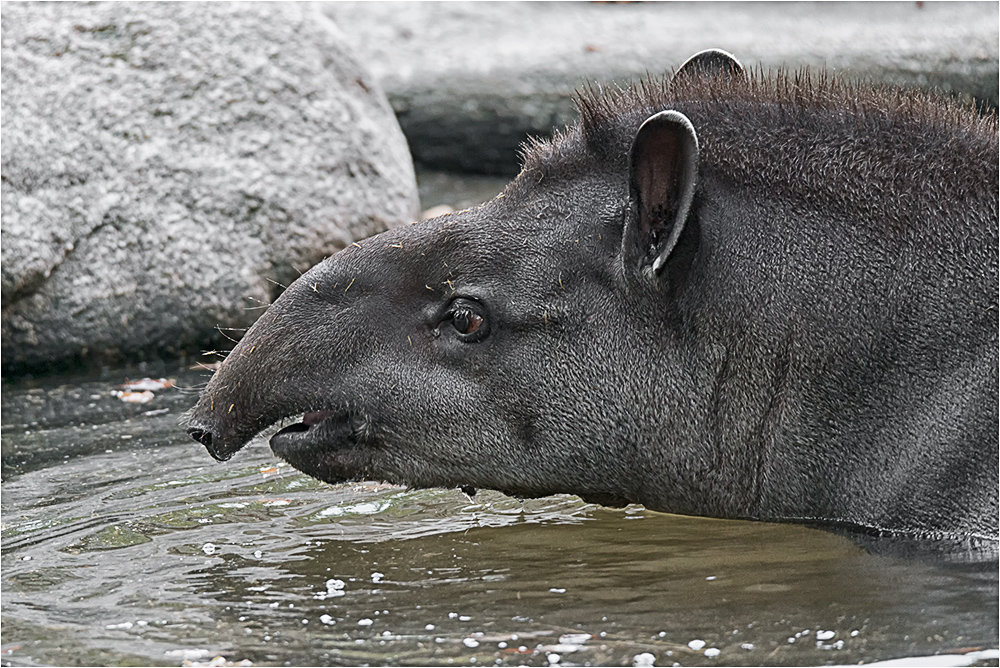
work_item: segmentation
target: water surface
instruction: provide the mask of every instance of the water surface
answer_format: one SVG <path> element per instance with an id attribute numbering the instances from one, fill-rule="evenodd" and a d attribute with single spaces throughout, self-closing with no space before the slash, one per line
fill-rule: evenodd
<path id="1" fill-rule="evenodd" d="M 109 371 L 98 377 L 9 382 L 3 388 L 2 595 L 4 665 L 174 665 L 206 663 L 216 657 L 262 665 L 802 665 L 845 664 L 997 647 L 997 565 L 949 565 L 870 555 L 839 536 L 803 527 L 698 519 L 651 512 L 637 506 L 612 511 L 566 495 L 524 502 L 486 491 L 471 499 L 459 491 L 413 491 L 377 484 L 325 486 L 278 462 L 262 440 L 223 465 L 215 462 L 177 426 L 180 414 L 192 405 L 205 375 L 173 368 L 178 388 L 157 391 L 149 404 L 126 404 L 112 393 L 136 369 Z"/>

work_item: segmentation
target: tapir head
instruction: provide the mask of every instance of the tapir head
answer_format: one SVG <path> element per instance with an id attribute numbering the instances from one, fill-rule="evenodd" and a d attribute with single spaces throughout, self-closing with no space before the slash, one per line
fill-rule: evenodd
<path id="1" fill-rule="evenodd" d="M 271 450 L 301 471 L 330 483 L 368 479 L 420 487 L 490 488 L 525 498 L 563 492 L 614 505 L 643 500 L 644 468 L 667 464 L 638 457 L 671 419 L 684 420 L 683 404 L 664 415 L 660 380 L 649 377 L 671 336 L 663 324 L 670 316 L 664 306 L 677 284 L 669 265 L 691 251 L 680 242 L 696 185 L 698 146 L 695 129 L 681 113 L 666 111 L 633 119 L 619 157 L 589 154 L 582 131 L 562 137 L 557 157 L 555 145 L 536 145 L 520 176 L 492 201 L 469 210 L 395 229 L 351 246 L 317 265 L 287 288 L 229 354 L 189 416 L 189 433 L 218 460 L 228 459 L 258 433 L 277 422 L 294 420 L 270 438 Z"/>

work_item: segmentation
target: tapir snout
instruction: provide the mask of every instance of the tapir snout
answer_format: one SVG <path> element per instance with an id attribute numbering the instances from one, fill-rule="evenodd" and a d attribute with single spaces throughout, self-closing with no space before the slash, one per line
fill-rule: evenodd
<path id="1" fill-rule="evenodd" d="M 313 268 L 294 283 L 275 301 L 228 355 L 188 417 L 188 433 L 220 461 L 229 459 L 260 431 L 281 420 L 304 415 L 302 424 L 309 427 L 331 420 L 338 407 L 336 373 L 346 374 L 373 349 L 370 333 L 357 326 L 369 310 L 391 312 L 393 306 L 380 295 L 373 278 L 347 263 L 328 260 Z M 336 337 L 323 336 L 332 327 L 336 328 Z"/>

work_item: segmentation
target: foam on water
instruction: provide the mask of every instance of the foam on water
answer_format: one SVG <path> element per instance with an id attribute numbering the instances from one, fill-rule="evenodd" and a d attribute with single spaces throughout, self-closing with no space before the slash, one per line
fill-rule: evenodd
<path id="1" fill-rule="evenodd" d="M 327 486 L 274 459 L 263 437 L 226 463 L 217 464 L 178 427 L 177 417 L 193 403 L 194 395 L 163 389 L 150 405 L 124 404 L 106 393 L 103 382 L 60 383 L 40 390 L 5 383 L 2 399 L 4 475 L 2 576 L 5 659 L 18 663 L 101 665 L 252 661 L 257 665 L 382 664 L 397 656 L 412 664 L 522 664 L 663 665 L 856 664 L 916 657 L 886 666 L 959 665 L 997 658 L 997 569 L 873 557 L 835 535 L 799 527 L 675 517 L 637 508 L 605 509 L 566 495 L 522 502 L 482 489 L 472 502 L 458 490 L 412 490 L 369 484 Z M 178 374 L 178 385 L 195 385 Z"/>

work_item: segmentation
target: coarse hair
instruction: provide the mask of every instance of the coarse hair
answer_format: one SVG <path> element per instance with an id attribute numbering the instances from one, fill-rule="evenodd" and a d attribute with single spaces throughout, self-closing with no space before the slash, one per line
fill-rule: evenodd
<path id="1" fill-rule="evenodd" d="M 742 76 L 709 76 L 684 72 L 676 77 L 648 78 L 625 87 L 590 84 L 576 94 L 580 120 L 547 140 L 531 139 L 521 147 L 525 181 L 539 181 L 595 169 L 624 173 L 635 132 L 646 118 L 665 109 L 677 109 L 690 119 L 699 137 L 701 171 L 714 170 L 733 182 L 812 204 L 831 205 L 868 217 L 904 221 L 918 214 L 949 209 L 942 200 L 991 198 L 996 212 L 998 173 L 998 121 L 995 109 L 979 114 L 972 104 L 936 92 L 851 81 L 824 71 L 815 73 L 808 70 L 767 72 L 759 68 Z M 983 183 L 994 184 L 993 192 L 981 192 Z"/>

